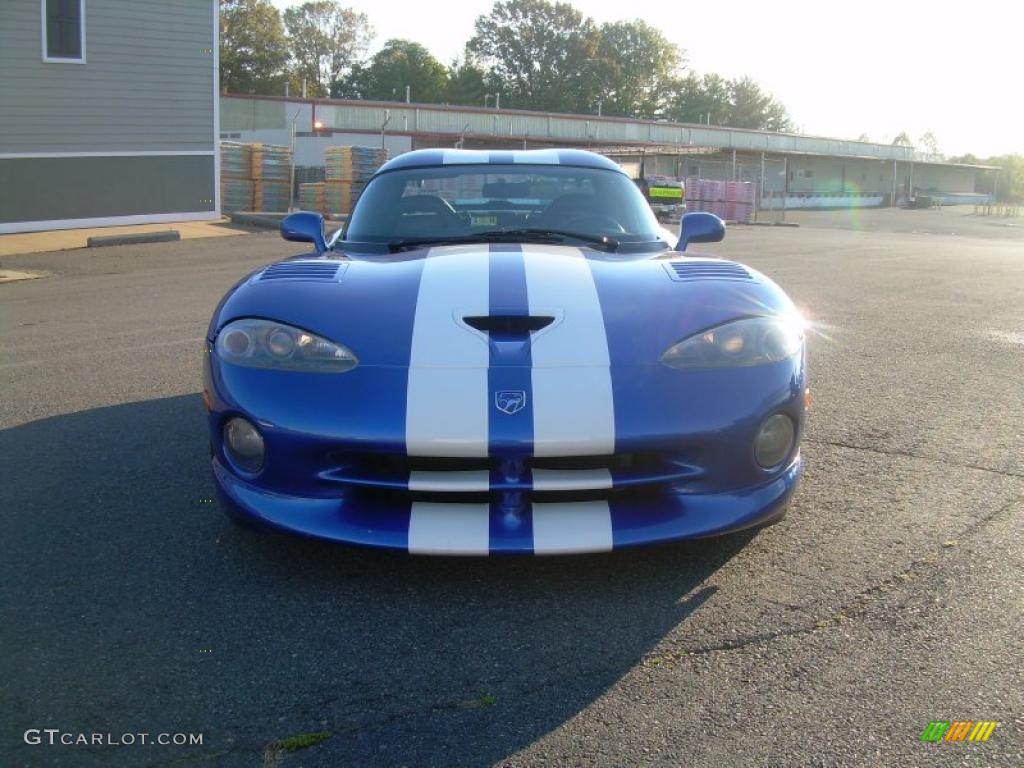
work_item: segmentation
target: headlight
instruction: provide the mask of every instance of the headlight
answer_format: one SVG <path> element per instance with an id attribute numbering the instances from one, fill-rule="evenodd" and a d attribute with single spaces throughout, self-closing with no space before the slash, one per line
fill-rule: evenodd
<path id="1" fill-rule="evenodd" d="M 353 352 L 344 346 L 299 329 L 277 322 L 259 319 L 240 319 L 227 324 L 219 333 L 216 340 L 216 352 L 225 362 L 250 367 L 315 372 L 345 372 L 355 367 L 359 363 Z"/>
<path id="2" fill-rule="evenodd" d="M 798 351 L 803 340 L 803 323 L 798 315 L 784 317 L 772 316 L 752 317 L 734 321 L 703 331 L 673 345 L 662 355 L 661 362 L 673 368 L 704 368 L 750 366 L 779 361 L 791 356 Z"/>

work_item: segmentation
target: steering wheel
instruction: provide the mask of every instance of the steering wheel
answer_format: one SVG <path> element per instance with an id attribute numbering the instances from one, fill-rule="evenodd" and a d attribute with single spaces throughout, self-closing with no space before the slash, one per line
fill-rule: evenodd
<path id="1" fill-rule="evenodd" d="M 564 219 L 560 228 L 573 231 L 607 233 L 605 232 L 623 233 L 627 231 L 620 222 L 611 216 L 606 214 L 586 212 L 568 216 Z"/>

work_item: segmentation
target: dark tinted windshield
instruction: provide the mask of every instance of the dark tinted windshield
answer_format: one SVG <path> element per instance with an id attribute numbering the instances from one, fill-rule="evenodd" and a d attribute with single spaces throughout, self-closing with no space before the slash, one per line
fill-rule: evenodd
<path id="1" fill-rule="evenodd" d="M 410 239 L 466 238 L 500 231 L 538 228 L 574 232 L 589 236 L 607 236 L 623 243 L 656 241 L 660 232 L 658 223 L 637 187 L 623 174 L 609 170 L 565 166 L 480 164 L 419 168 L 386 172 L 371 181 L 357 203 L 346 233 L 346 240 L 380 242 Z"/>

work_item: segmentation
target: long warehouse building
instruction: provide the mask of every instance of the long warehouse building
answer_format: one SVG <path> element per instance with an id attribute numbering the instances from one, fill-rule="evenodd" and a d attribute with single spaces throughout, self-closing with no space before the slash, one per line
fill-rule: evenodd
<path id="1" fill-rule="evenodd" d="M 788 207 L 838 207 L 895 204 L 915 193 L 928 194 L 943 204 L 990 201 L 997 184 L 996 169 L 989 166 L 956 164 L 916 151 L 914 147 L 723 127 L 620 118 L 473 107 L 382 102 L 227 95 L 221 96 L 221 139 L 289 145 L 294 129 L 296 166 L 322 167 L 326 147 L 341 144 L 385 146 L 392 156 L 412 149 L 438 147 L 495 148 L 569 146 L 588 147 L 612 156 L 630 173 L 759 182 L 763 206 L 779 205 L 784 197 Z"/>

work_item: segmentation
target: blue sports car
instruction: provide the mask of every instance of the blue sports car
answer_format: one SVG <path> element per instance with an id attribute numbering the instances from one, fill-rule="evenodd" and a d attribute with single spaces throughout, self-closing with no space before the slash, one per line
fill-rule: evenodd
<path id="1" fill-rule="evenodd" d="M 419 150 L 392 159 L 369 180 L 344 230 L 325 240 L 323 219 L 313 212 L 292 213 L 280 226 L 285 239 L 313 243 L 315 252 L 272 264 L 244 278 L 220 302 L 209 325 L 204 381 L 215 480 L 231 517 L 261 528 L 335 541 L 443 555 L 580 553 L 721 534 L 773 521 L 782 515 L 800 476 L 799 443 L 805 419 L 806 359 L 803 322 L 790 299 L 766 276 L 735 262 L 683 254 L 688 242 L 722 240 L 725 225 L 709 213 L 686 214 L 678 238 L 661 228 L 639 190 L 615 163 L 580 150 L 487 151 Z"/>

